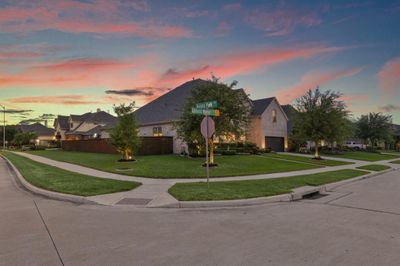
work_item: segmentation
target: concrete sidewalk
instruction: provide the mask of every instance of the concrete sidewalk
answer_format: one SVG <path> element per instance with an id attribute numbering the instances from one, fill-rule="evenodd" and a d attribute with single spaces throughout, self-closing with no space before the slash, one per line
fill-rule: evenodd
<path id="1" fill-rule="evenodd" d="M 94 169 L 73 164 L 49 159 L 47 158 L 27 153 L 15 152 L 17 154 L 33 160 L 42 163 L 77 173 L 104 178 L 133 181 L 143 183 L 140 187 L 130 191 L 110 194 L 87 197 L 88 200 L 104 205 L 120 206 L 125 205 L 144 207 L 156 207 L 177 205 L 178 201 L 168 193 L 168 189 L 176 183 L 204 182 L 206 178 L 178 179 L 161 179 L 130 176 L 105 172 Z M 376 163 L 388 165 L 391 160 L 375 162 L 370 162 L 342 159 L 342 161 L 348 161 L 354 164 L 329 167 L 280 173 L 266 174 L 243 176 L 227 177 L 211 178 L 209 182 L 248 180 L 255 180 L 276 178 L 312 174 L 347 169 L 354 169 L 360 166 Z M 391 163 L 390 167 L 395 167 Z M 299 154 L 290 154 L 294 156 Z"/>

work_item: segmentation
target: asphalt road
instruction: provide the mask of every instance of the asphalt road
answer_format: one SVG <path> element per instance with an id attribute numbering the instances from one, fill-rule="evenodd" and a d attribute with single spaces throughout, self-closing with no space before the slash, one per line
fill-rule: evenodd
<path id="1" fill-rule="evenodd" d="M 139 209 L 128 206 L 110 207 L 95 205 L 77 205 L 66 202 L 56 201 L 33 195 L 17 186 L 4 161 L 0 159 L 0 265 L 187 265 L 400 265 L 400 172 L 396 171 L 380 176 L 339 187 L 331 196 L 291 203 L 272 204 L 242 208 L 196 210 L 162 209 Z"/>

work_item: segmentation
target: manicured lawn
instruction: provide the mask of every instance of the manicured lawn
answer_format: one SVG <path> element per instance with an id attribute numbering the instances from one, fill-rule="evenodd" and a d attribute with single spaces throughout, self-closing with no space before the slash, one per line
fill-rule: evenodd
<path id="1" fill-rule="evenodd" d="M 325 160 L 317 160 L 307 157 L 299 156 L 288 154 L 280 154 L 268 153 L 263 156 L 265 156 L 273 158 L 276 158 L 283 159 L 292 161 L 308 163 L 317 165 L 326 166 L 338 166 L 342 165 L 353 164 L 350 162 L 345 162 L 341 161 L 324 159 Z"/>
<path id="2" fill-rule="evenodd" d="M 127 175 L 160 178 L 196 178 L 205 176 L 205 169 L 202 165 L 205 158 L 190 158 L 174 155 L 141 156 L 137 158 L 138 162 L 116 162 L 121 157 L 118 155 L 102 154 L 94 153 L 69 152 L 57 150 L 50 150 L 48 151 L 35 151 L 30 153 L 46 157 L 52 159 L 76 164 L 104 171 Z M 214 177 L 249 175 L 294 171 L 319 168 L 320 166 L 297 162 L 289 162 L 261 156 L 239 155 L 233 156 L 216 156 L 215 160 L 219 167 L 210 168 L 210 175 Z M 119 171 L 122 167 L 124 171 Z"/>
<path id="3" fill-rule="evenodd" d="M 395 164 L 400 164 L 400 160 L 396 160 L 394 161 L 389 162 Z"/>
<path id="4" fill-rule="evenodd" d="M 140 183 L 135 182 L 107 179 L 84 175 L 71 172 L 61 169 L 36 162 L 9 152 L 1 153 L 8 158 L 15 166 L 26 180 L 33 185 L 48 190 L 82 196 L 90 196 L 131 190 L 139 186 Z"/>
<path id="5" fill-rule="evenodd" d="M 341 170 L 308 175 L 270 179 L 257 180 L 235 181 L 214 182 L 210 183 L 210 189 L 207 188 L 207 182 L 185 183 L 178 183 L 169 189 L 170 194 L 179 200 L 184 201 L 226 200 L 240 199 L 260 197 L 270 196 L 288 193 L 295 188 L 307 185 L 315 186 L 335 182 L 360 176 L 370 173 L 365 171 L 349 169 Z"/>
<path id="6" fill-rule="evenodd" d="M 376 161 L 393 159 L 398 158 L 400 157 L 400 153 L 399 155 L 393 155 L 377 153 L 369 152 L 365 152 L 359 151 L 357 152 L 346 152 L 342 155 L 329 155 L 329 156 L 340 158 L 344 158 L 357 160 L 368 161 Z M 324 155 L 324 156 L 328 156 L 328 155 Z"/>
<path id="7" fill-rule="evenodd" d="M 367 170 L 376 171 L 383 171 L 391 168 L 391 167 L 384 165 L 375 164 L 371 164 L 369 165 L 368 165 L 357 167 L 357 169 Z"/>

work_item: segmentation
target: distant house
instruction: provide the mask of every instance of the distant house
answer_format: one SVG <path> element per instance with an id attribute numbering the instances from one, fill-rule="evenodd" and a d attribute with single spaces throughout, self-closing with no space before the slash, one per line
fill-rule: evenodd
<path id="1" fill-rule="evenodd" d="M 35 124 L 25 125 L 17 125 L 16 128 L 18 132 L 23 133 L 31 132 L 37 135 L 37 137 L 35 140 L 35 144 L 39 146 L 48 146 L 54 139 L 54 129 L 49 128 L 39 123 L 33 123 Z"/>
<path id="2" fill-rule="evenodd" d="M 173 149 L 174 153 L 187 152 L 187 146 L 185 142 L 179 138 L 173 124 L 180 119 L 186 100 L 190 97 L 193 90 L 207 84 L 209 81 L 197 79 L 185 83 L 147 104 L 135 111 L 135 117 L 139 125 L 139 134 L 142 136 L 167 136 L 173 138 Z M 249 99 L 249 102 L 253 109 L 252 113 L 250 130 L 247 139 L 255 143 L 262 148 L 268 147 L 275 151 L 284 151 L 286 146 L 288 133 L 287 128 L 288 118 L 278 101 L 275 97 L 272 97 L 253 101 Z"/>
<path id="3" fill-rule="evenodd" d="M 93 112 L 86 113 L 82 115 L 77 115 L 63 116 L 59 115 L 54 122 L 55 133 L 56 139 L 61 140 L 83 140 L 97 138 L 109 138 L 108 130 L 117 124 L 117 118 L 106 112 L 102 111 L 99 108 L 96 112 L 92 113 Z"/>

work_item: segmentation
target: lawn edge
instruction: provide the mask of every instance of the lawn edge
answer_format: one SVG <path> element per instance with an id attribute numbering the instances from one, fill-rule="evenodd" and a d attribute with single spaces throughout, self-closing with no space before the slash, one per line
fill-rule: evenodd
<path id="1" fill-rule="evenodd" d="M 166 208 L 210 208 L 233 207 L 241 207 L 274 203 L 278 203 L 289 202 L 298 200 L 294 191 L 292 189 L 292 192 L 284 194 L 271 196 L 267 197 L 259 197 L 243 199 L 228 200 L 200 201 L 179 201 L 176 203 L 160 206 Z M 313 187 L 308 190 L 311 192 L 318 190 L 322 193 L 326 192 L 330 192 L 339 187 L 350 183 L 370 178 L 376 177 L 395 170 L 394 168 L 379 172 L 374 172 L 362 170 L 359 171 L 365 171 L 367 174 L 349 179 Z M 171 193 L 170 195 L 176 199 Z"/>
<path id="2" fill-rule="evenodd" d="M 57 192 L 44 189 L 35 186 L 28 182 L 19 171 L 15 165 L 4 155 L 0 154 L 0 155 L 6 162 L 11 172 L 14 173 L 15 181 L 24 188 L 32 193 L 56 200 L 67 201 L 79 204 L 99 204 L 86 198 L 88 197 Z"/>

